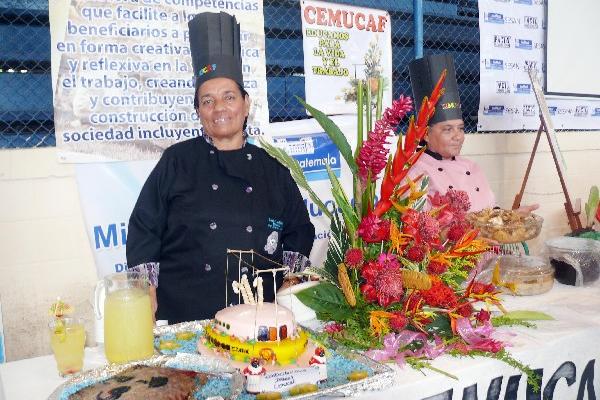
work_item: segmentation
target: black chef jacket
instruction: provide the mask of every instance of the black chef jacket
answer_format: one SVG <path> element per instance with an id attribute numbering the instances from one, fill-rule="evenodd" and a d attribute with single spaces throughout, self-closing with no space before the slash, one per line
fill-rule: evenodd
<path id="1" fill-rule="evenodd" d="M 157 289 L 157 319 L 165 319 L 171 323 L 212 318 L 217 311 L 225 307 L 225 287 L 229 288 L 228 303 L 237 303 L 238 295 L 233 295 L 230 282 L 238 279 L 238 258 L 226 254 L 226 249 L 247 250 L 252 249 L 281 264 L 282 250 L 295 251 L 308 256 L 313 246 L 314 230 L 301 195 L 288 170 L 260 148 L 249 144 L 238 150 L 220 151 L 200 137 L 172 145 L 166 150 L 144 184 L 129 221 L 126 251 L 128 265 L 132 267 L 144 263 L 154 262 L 160 264 L 159 283 Z M 265 301 L 273 301 L 273 278 L 271 274 L 262 274 Z M 261 269 L 277 267 L 255 255 L 253 265 Z M 227 258 L 229 262 L 228 281 L 226 285 L 225 271 Z M 278 286 L 283 275 L 277 274 Z M 248 254 L 244 259 L 250 261 Z"/>

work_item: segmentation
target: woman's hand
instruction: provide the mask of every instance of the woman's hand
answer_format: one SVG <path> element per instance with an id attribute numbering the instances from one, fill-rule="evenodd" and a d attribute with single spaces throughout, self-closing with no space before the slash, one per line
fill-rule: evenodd
<path id="1" fill-rule="evenodd" d="M 157 301 L 156 291 L 156 287 L 154 286 L 149 286 L 149 291 L 151 304 L 153 323 L 157 322 L 156 321 Z"/>
<path id="2" fill-rule="evenodd" d="M 522 214 L 528 214 L 538 209 L 539 208 L 539 204 L 535 203 L 534 204 L 528 205 L 523 205 L 518 208 L 519 209 L 513 210 Z"/>

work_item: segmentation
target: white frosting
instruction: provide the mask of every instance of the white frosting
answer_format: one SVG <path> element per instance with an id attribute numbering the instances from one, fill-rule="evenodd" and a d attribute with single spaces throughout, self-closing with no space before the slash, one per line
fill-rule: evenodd
<path id="1" fill-rule="evenodd" d="M 225 308 L 217 312 L 214 319 L 216 329 L 229 335 L 233 335 L 243 340 L 254 339 L 258 338 L 259 327 L 264 326 L 268 329 L 271 327 L 276 327 L 279 336 L 280 326 L 287 325 L 287 337 L 295 337 L 297 328 L 293 313 L 288 309 L 280 305 L 266 302 L 262 304 L 241 304 Z"/>

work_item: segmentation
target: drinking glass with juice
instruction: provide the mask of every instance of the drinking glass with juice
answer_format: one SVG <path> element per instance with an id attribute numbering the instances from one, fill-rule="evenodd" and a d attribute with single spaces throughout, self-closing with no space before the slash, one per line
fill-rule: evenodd
<path id="1" fill-rule="evenodd" d="M 86 338 L 83 320 L 78 318 L 65 317 L 53 320 L 50 324 L 51 345 L 60 375 L 63 376 L 81 371 L 83 366 L 85 340 Z"/>

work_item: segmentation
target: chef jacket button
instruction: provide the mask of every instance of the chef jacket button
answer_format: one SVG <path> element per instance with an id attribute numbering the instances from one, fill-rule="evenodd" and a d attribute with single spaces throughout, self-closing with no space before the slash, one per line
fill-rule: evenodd
<path id="1" fill-rule="evenodd" d="M 250 194 L 248 193 L 250 193 L 254 190 L 253 189 L 251 186 L 249 186 L 245 189 L 246 193 Z"/>
<path id="2" fill-rule="evenodd" d="M 246 273 L 248 272 L 248 268 L 245 266 L 241 268 L 241 273 Z"/>
<path id="3" fill-rule="evenodd" d="M 440 167 L 439 166 L 438 171 L 442 172 L 444 170 L 442 169 L 444 168 Z"/>
<path id="4" fill-rule="evenodd" d="M 215 151 L 211 149 L 209 152 L 210 154 L 214 154 L 215 152 Z"/>
<path id="5" fill-rule="evenodd" d="M 252 154 L 251 153 L 247 153 L 246 155 L 248 160 L 252 160 Z"/>
<path id="6" fill-rule="evenodd" d="M 475 190 L 478 192 L 479 192 L 480 188 L 479 190 L 479 186 L 478 188 L 477 186 Z"/>
<path id="7" fill-rule="evenodd" d="M 251 233 L 253 230 L 252 225 L 251 227 L 250 225 L 246 227 L 246 231 L 249 233 Z"/>
<path id="8" fill-rule="evenodd" d="M 209 270 L 210 272 L 212 268 L 210 264 L 205 264 L 205 271 L 209 272 Z"/>
<path id="9" fill-rule="evenodd" d="M 470 175 L 471 174 L 470 171 L 466 171 L 466 175 Z"/>
<path id="10" fill-rule="evenodd" d="M 215 230 L 217 228 L 217 224 L 215 222 L 211 222 L 209 226 L 211 230 Z"/>
<path id="11" fill-rule="evenodd" d="M 216 184 L 212 184 L 212 188 L 214 191 L 218 190 L 218 185 Z"/>
<path id="12" fill-rule="evenodd" d="M 448 186 L 449 189 L 453 189 L 453 186 L 451 185 Z"/>

